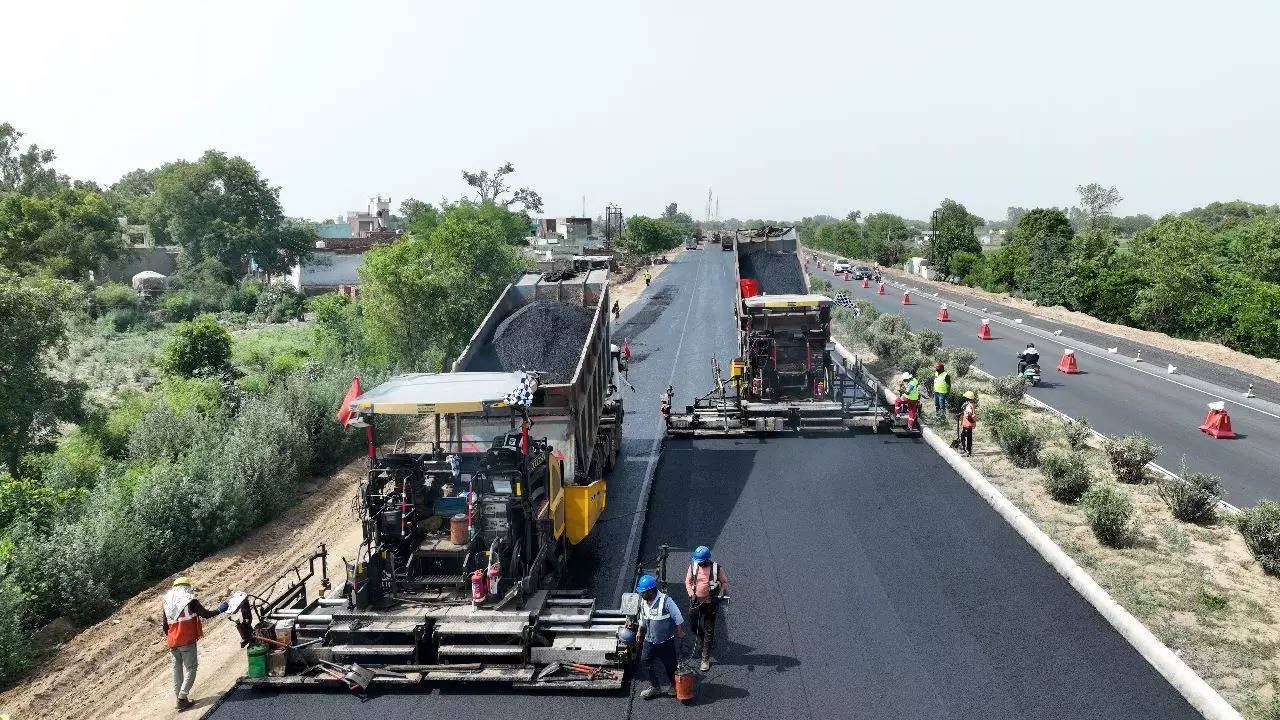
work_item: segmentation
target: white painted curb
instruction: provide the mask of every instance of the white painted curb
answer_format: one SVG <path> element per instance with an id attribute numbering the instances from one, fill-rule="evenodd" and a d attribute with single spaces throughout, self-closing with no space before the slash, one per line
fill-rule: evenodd
<path id="1" fill-rule="evenodd" d="M 1029 518 L 1001 493 L 999 489 L 966 461 L 930 428 L 922 425 L 924 439 L 955 471 L 1063 577 L 1205 718 L 1212 720 L 1242 720 L 1242 716 L 1231 705 L 1137 619 L 1112 598 L 1102 587 Z M 851 361 L 855 357 L 836 341 L 836 351 Z"/>

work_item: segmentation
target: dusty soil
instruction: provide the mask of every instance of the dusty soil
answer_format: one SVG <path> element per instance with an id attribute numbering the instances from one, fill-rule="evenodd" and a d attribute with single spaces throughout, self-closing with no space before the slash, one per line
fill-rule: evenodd
<path id="1" fill-rule="evenodd" d="M 1198 358 L 1274 381 L 1280 382 L 1280 360 L 1252 356 L 1215 343 L 1175 338 L 1162 333 L 1109 323 L 1080 312 L 1069 310 L 1061 306 L 1041 306 L 1030 301 L 1002 293 L 992 293 L 981 289 L 927 280 L 922 277 L 908 274 L 898 268 L 884 268 L 887 274 L 900 280 L 905 279 L 922 286 L 930 285 L 956 293 L 1017 308 L 1032 315 L 1106 334 L 1170 351 Z M 806 248 L 804 252 L 813 252 Z"/>
<path id="2" fill-rule="evenodd" d="M 645 287 L 643 276 L 643 269 L 637 269 L 634 273 L 618 272 L 610 274 L 611 297 L 618 302 L 621 308 L 625 308 L 638 297 Z M 653 265 L 650 269 L 652 279 L 656 279 L 670 263 L 675 261 L 686 250 L 682 247 L 663 253 L 669 262 L 664 264 Z"/>
<path id="3" fill-rule="evenodd" d="M 226 598 L 231 589 L 261 590 L 324 542 L 328 548 L 328 574 L 334 585 L 342 583 L 342 556 L 354 557 L 361 533 L 352 510 L 352 501 L 365 470 L 367 459 L 359 458 L 329 478 L 318 479 L 302 488 L 296 507 L 240 542 L 138 593 L 109 618 L 80 632 L 61 646 L 30 678 L 0 695 L 0 711 L 22 719 L 156 718 L 177 717 L 169 657 L 160 626 L 161 599 L 177 574 L 190 576 L 203 603 L 209 608 Z M 224 616 L 205 622 L 205 635 L 199 644 L 199 672 L 191 697 L 198 705 L 181 716 L 196 717 L 244 672 L 247 660 L 232 622 Z"/>

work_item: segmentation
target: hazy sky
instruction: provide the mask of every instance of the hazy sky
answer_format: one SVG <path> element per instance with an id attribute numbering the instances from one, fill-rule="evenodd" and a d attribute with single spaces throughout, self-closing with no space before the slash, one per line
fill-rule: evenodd
<path id="1" fill-rule="evenodd" d="M 541 192 L 549 215 L 579 213 L 584 194 L 592 217 L 613 201 L 628 213 L 656 213 L 669 201 L 701 218 L 708 186 L 720 196 L 720 216 L 781 218 L 885 209 L 921 219 L 946 196 L 987 217 L 1002 218 L 1007 205 L 1070 205 L 1076 185 L 1094 181 L 1120 186 L 1125 214 L 1183 209 L 1215 200 L 1280 201 L 1280 3 L 1275 0 L 1200 2 L 992 2 L 805 2 L 399 2 L 19 2 L 6 2 L 0 45 L 0 120 L 14 123 L 32 141 L 56 150 L 62 172 L 108 184 L 127 171 L 218 148 L 248 158 L 281 192 L 287 213 L 320 218 L 361 206 L 374 194 L 430 200 L 463 194 L 459 170 L 515 162 L 518 182 Z"/>

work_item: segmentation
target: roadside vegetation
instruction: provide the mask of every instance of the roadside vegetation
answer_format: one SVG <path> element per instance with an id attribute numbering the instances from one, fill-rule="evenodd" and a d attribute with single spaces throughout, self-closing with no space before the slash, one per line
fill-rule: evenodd
<path id="1" fill-rule="evenodd" d="M 1219 504 L 1224 498 L 1220 477 L 1187 471 L 1185 461 L 1176 477 L 1168 477 L 1146 467 L 1163 452 L 1140 434 L 1100 438 L 1091 432 L 1086 418 L 1068 420 L 1023 402 L 1020 378 L 993 377 L 978 371 L 964 373 L 952 385 L 952 397 L 971 389 L 979 395 L 979 423 L 971 462 L 1114 597 L 1248 718 L 1272 718 L 1280 707 L 1280 550 L 1280 504 L 1265 500 L 1237 514 Z M 862 311 L 858 318 L 845 309 L 836 310 L 833 335 L 850 349 L 872 358 L 869 367 L 883 379 L 912 366 L 921 343 L 903 316 L 877 314 L 874 307 L 855 301 Z M 952 414 L 940 422 L 926 406 L 922 418 L 944 437 L 953 435 L 957 404 Z"/>

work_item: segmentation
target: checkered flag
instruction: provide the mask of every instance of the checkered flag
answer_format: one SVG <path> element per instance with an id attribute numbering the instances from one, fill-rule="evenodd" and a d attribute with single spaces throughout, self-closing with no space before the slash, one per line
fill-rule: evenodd
<path id="1" fill-rule="evenodd" d="M 855 307 L 853 302 L 847 291 L 841 290 L 836 293 L 835 302 L 837 306 L 851 309 Z"/>
<path id="2" fill-rule="evenodd" d="M 518 371 L 519 381 L 517 387 L 507 394 L 504 399 L 507 404 L 516 406 L 527 407 L 532 404 L 533 394 L 537 387 L 537 379 L 526 371 L 522 370 Z"/>

